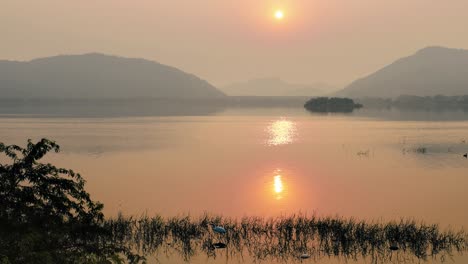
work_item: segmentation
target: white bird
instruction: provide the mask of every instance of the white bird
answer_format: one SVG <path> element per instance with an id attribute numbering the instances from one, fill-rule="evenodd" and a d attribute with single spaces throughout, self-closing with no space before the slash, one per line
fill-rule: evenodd
<path id="1" fill-rule="evenodd" d="M 215 224 L 212 224 L 212 228 L 214 232 L 222 234 L 225 234 L 226 232 L 226 231 L 223 227 L 214 225 Z"/>

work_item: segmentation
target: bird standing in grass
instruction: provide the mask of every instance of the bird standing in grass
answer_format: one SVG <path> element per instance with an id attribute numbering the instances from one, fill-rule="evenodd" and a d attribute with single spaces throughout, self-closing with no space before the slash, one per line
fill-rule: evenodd
<path id="1" fill-rule="evenodd" d="M 223 227 L 214 225 L 215 224 L 212 224 L 212 228 L 215 233 L 224 234 L 226 233 L 226 231 Z"/>
<path id="2" fill-rule="evenodd" d="M 226 231 L 224 227 L 218 226 L 214 224 L 212 224 L 212 228 L 215 233 L 220 234 L 222 235 L 226 233 Z M 219 242 L 212 245 L 214 249 L 222 249 L 227 247 L 227 245 L 221 242 Z"/>

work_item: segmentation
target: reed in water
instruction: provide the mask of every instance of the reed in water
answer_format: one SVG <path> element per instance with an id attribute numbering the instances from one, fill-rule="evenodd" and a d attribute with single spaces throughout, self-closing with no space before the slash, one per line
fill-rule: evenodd
<path id="1" fill-rule="evenodd" d="M 401 263 L 417 260 L 437 259 L 442 261 L 455 254 L 462 254 L 468 250 L 468 238 L 465 231 L 441 230 L 438 225 L 429 225 L 411 220 L 404 220 L 389 222 L 368 222 L 336 217 L 326 217 L 295 215 L 270 218 L 248 217 L 236 219 L 206 214 L 198 219 L 188 216 L 182 217 L 164 218 L 160 216 L 152 217 L 145 216 L 138 218 L 120 216 L 106 221 L 106 229 L 111 231 L 113 243 L 124 247 L 128 247 L 143 255 L 171 254 L 178 253 L 186 260 L 200 253 L 214 258 L 220 254 L 233 258 L 241 258 L 247 255 L 256 260 L 300 261 L 303 256 L 318 259 L 325 257 L 337 257 L 349 260 L 370 259 L 373 264 L 392 260 Z M 225 234 L 214 233 L 211 225 L 222 226 L 227 230 Z M 213 245 L 217 243 L 227 245 L 224 250 Z"/>

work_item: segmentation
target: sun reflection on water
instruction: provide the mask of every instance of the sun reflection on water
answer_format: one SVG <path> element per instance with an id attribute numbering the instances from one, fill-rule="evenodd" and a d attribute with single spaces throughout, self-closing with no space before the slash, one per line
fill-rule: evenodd
<path id="1" fill-rule="evenodd" d="M 283 199 L 284 187 L 281 170 L 277 169 L 274 174 L 273 181 L 273 193 L 274 193 L 277 200 Z"/>
<path id="2" fill-rule="evenodd" d="M 267 143 L 268 145 L 273 146 L 284 145 L 292 143 L 294 141 L 296 132 L 296 126 L 295 122 L 283 119 L 275 121 L 269 125 L 267 129 L 269 136 Z"/>
<path id="3" fill-rule="evenodd" d="M 283 186 L 282 182 L 281 175 L 278 175 L 274 176 L 274 186 L 275 192 L 279 194 L 280 193 L 283 191 Z"/>

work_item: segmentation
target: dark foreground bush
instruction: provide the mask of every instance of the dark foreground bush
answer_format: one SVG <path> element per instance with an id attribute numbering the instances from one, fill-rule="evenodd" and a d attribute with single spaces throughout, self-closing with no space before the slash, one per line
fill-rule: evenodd
<path id="1" fill-rule="evenodd" d="M 123 247 L 118 247 L 110 243 L 109 237 L 111 233 L 104 229 L 103 205 L 97 202 L 92 201 L 89 195 L 84 189 L 85 181 L 80 175 L 70 170 L 55 167 L 51 164 L 38 162 L 50 151 L 59 152 L 59 147 L 55 142 L 44 139 L 35 144 L 29 141 L 26 148 L 14 145 L 7 146 L 0 142 L 0 153 L 5 155 L 1 160 L 9 159 L 11 161 L 0 165 L 0 263 L 107 263 L 110 258 L 118 262 L 122 254 L 127 256 L 132 260 L 138 258 Z"/>

